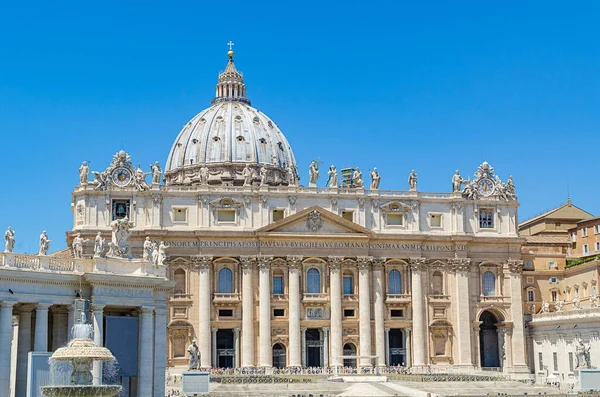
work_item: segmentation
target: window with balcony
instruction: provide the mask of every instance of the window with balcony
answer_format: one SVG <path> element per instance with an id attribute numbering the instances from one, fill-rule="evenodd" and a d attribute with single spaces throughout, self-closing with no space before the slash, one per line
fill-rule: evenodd
<path id="1" fill-rule="evenodd" d="M 437 271 L 435 271 L 432 276 L 432 294 L 435 295 L 443 295 L 443 276 L 441 272 Z"/>
<path id="2" fill-rule="evenodd" d="M 218 274 L 218 293 L 233 293 L 233 274 L 230 268 L 222 268 Z"/>
<path id="3" fill-rule="evenodd" d="M 315 268 L 312 268 L 308 270 L 307 275 L 307 293 L 311 293 L 313 294 L 320 293 L 320 274 L 319 270 Z"/>
<path id="4" fill-rule="evenodd" d="M 493 229 L 494 227 L 494 213 L 493 209 L 480 209 L 479 212 L 479 227 L 482 229 Z"/>
<path id="5" fill-rule="evenodd" d="M 496 294 L 496 286 L 495 284 L 496 278 L 493 272 L 489 271 L 486 271 L 483 276 L 483 295 L 486 296 L 495 296 Z"/>
<path id="6" fill-rule="evenodd" d="M 174 273 L 175 289 L 175 294 L 185 294 L 186 292 L 186 275 L 184 270 L 182 269 L 177 269 Z"/>
<path id="7" fill-rule="evenodd" d="M 354 294 L 353 293 L 353 280 L 352 276 L 344 276 L 343 279 L 343 294 L 348 295 Z"/>
<path id="8" fill-rule="evenodd" d="M 389 294 L 402 294 L 401 280 L 401 276 L 400 271 L 396 270 L 398 269 L 394 269 L 389 272 L 389 281 L 388 279 L 389 287 L 388 285 Z"/>
<path id="9" fill-rule="evenodd" d="M 273 294 L 283 294 L 283 277 L 281 276 L 274 276 L 272 282 Z"/>

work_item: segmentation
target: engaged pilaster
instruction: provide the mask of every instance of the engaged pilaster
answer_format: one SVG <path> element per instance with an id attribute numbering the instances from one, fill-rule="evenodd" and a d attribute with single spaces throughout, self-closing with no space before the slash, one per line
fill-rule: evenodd
<path id="1" fill-rule="evenodd" d="M 526 360 L 524 325 L 522 305 L 521 278 L 522 278 L 523 264 L 523 260 L 508 260 L 508 268 L 510 272 L 510 286 L 511 308 L 511 315 L 513 323 L 512 336 L 512 346 L 510 346 L 513 355 L 512 360 L 512 371 L 517 372 L 524 372 L 528 371 Z"/>
<path id="2" fill-rule="evenodd" d="M 9 396 L 10 380 L 10 375 L 12 345 L 13 323 L 12 325 L 13 307 L 16 302 L 5 301 L 0 304 L 0 396 Z"/>
<path id="3" fill-rule="evenodd" d="M 97 346 L 104 347 L 103 334 L 103 311 L 106 305 L 100 304 L 92 304 L 91 306 L 93 326 L 94 331 L 93 334 L 94 342 Z M 93 366 L 92 375 L 93 373 L 93 383 L 97 385 L 101 384 L 102 376 L 102 361 L 94 361 Z M 37 323 L 36 325 L 36 334 L 37 332 Z"/>
<path id="4" fill-rule="evenodd" d="M 32 312 L 35 306 L 25 305 L 20 307 L 17 355 L 16 391 L 15 397 L 27 397 L 27 376 L 28 354 L 32 349 L 31 343 L 32 321 Z"/>
<path id="5" fill-rule="evenodd" d="M 140 343 L 138 367 L 138 371 L 139 375 L 138 380 L 138 395 L 143 396 L 154 396 L 152 388 L 153 390 L 154 361 L 153 363 L 154 353 L 153 349 L 154 343 L 154 307 L 142 307 L 139 314 L 140 320 L 140 325 L 139 329 L 140 335 L 139 339 Z"/>
<path id="6" fill-rule="evenodd" d="M 167 308 L 158 308 L 155 310 L 154 333 L 155 346 L 154 359 L 154 397 L 161 397 L 166 395 L 165 390 L 165 375 L 167 351 L 166 343 L 167 337 Z"/>

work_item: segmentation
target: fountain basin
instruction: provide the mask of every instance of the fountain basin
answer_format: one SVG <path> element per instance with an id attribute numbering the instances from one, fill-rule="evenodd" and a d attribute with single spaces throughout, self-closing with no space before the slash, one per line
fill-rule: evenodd
<path id="1" fill-rule="evenodd" d="M 91 339 L 73 339 L 66 347 L 60 348 L 52 355 L 52 359 L 65 361 L 70 360 L 83 358 L 95 360 L 111 361 L 115 359 L 108 348 L 96 346 Z"/>
<path id="2" fill-rule="evenodd" d="M 118 385 L 68 385 L 64 386 L 47 386 L 41 387 L 42 394 L 47 397 L 113 397 L 117 395 L 121 392 L 122 387 Z"/>

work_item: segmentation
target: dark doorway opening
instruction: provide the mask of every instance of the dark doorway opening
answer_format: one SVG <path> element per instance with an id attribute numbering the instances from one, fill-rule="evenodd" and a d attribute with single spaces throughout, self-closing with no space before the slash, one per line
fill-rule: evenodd
<path id="1" fill-rule="evenodd" d="M 221 368 L 233 368 L 234 366 L 235 351 L 234 348 L 234 334 L 232 329 L 219 329 L 216 334 L 217 342 L 217 366 Z"/>
<path id="2" fill-rule="evenodd" d="M 497 326 L 495 325 L 498 321 L 497 317 L 489 311 L 484 311 L 480 317 L 481 324 L 480 327 L 480 351 L 481 367 L 500 367 L 500 362 Z"/>
<path id="3" fill-rule="evenodd" d="M 310 367 L 322 367 L 322 352 L 323 344 L 321 340 L 321 334 L 319 328 L 311 328 L 306 330 L 306 365 Z"/>
<path id="4" fill-rule="evenodd" d="M 402 330 L 398 328 L 394 328 L 389 330 L 389 354 L 390 366 L 406 366 L 406 352 L 404 340 L 404 334 Z"/>

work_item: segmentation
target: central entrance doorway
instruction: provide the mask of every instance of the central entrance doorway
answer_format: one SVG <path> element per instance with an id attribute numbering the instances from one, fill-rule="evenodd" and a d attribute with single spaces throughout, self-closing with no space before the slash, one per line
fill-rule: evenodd
<path id="1" fill-rule="evenodd" d="M 346 356 L 356 356 L 357 352 L 356 347 L 353 343 L 346 343 L 343 348 L 343 355 Z M 354 358 L 344 358 L 343 363 L 344 367 L 351 367 L 356 368 L 357 364 L 357 360 Z"/>
<path id="2" fill-rule="evenodd" d="M 480 327 L 480 351 L 481 367 L 496 368 L 500 367 L 499 346 L 497 326 L 495 325 L 498 321 L 497 317 L 489 311 L 484 311 L 480 317 L 481 324 Z"/>
<path id="3" fill-rule="evenodd" d="M 216 334 L 217 356 L 217 366 L 220 368 L 233 368 L 234 366 L 235 351 L 234 346 L 234 334 L 232 329 L 219 329 Z"/>
<path id="4" fill-rule="evenodd" d="M 285 368 L 287 364 L 286 363 L 286 353 L 285 346 L 279 343 L 278 343 L 273 346 L 272 353 L 272 357 L 273 367 L 278 368 Z"/>
<path id="5" fill-rule="evenodd" d="M 322 367 L 322 361 L 323 343 L 321 340 L 321 334 L 319 328 L 310 328 L 305 331 L 306 333 L 306 365 L 310 367 Z"/>
<path id="6" fill-rule="evenodd" d="M 404 341 L 404 334 L 402 329 L 396 328 L 389 329 L 389 366 L 406 366 L 406 349 Z"/>

